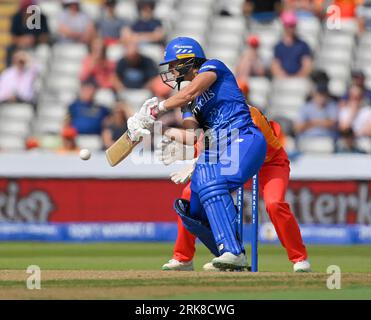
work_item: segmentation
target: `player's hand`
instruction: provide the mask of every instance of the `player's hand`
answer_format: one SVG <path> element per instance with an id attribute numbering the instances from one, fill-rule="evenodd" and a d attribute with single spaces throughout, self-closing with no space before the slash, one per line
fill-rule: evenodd
<path id="1" fill-rule="evenodd" d="M 195 158 L 192 162 L 192 164 L 188 165 L 181 170 L 177 172 L 171 173 L 170 176 L 171 180 L 176 184 L 183 184 L 188 182 L 191 178 L 194 171 L 197 160 L 197 158 Z"/>
<path id="2" fill-rule="evenodd" d="M 157 97 L 152 97 L 154 98 L 148 99 L 145 101 L 140 109 L 139 114 L 149 116 L 151 115 L 151 110 L 155 108 L 159 104 L 158 99 Z"/>
<path id="3" fill-rule="evenodd" d="M 153 119 L 156 119 L 162 114 L 166 111 L 163 106 L 163 101 L 161 102 L 159 102 L 157 97 L 153 97 L 153 98 L 146 100 L 142 106 L 139 113 L 152 116 Z"/>
<path id="4" fill-rule="evenodd" d="M 136 117 L 136 114 L 128 119 L 127 124 L 128 130 L 128 134 L 131 140 L 134 141 L 138 141 L 143 137 L 150 134 L 151 133 L 149 129 L 143 127 L 142 125 L 142 121 Z"/>

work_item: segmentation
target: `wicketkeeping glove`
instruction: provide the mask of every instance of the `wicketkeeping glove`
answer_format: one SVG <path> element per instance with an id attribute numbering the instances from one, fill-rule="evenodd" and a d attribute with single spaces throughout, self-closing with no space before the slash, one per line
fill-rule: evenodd
<path id="1" fill-rule="evenodd" d="M 161 141 L 157 146 L 157 149 L 155 150 L 155 154 L 159 161 L 162 161 L 165 165 L 169 165 L 174 162 L 178 160 L 189 160 L 194 158 L 194 147 L 185 145 L 174 140 L 171 140 L 165 137 Z"/>
<path id="2" fill-rule="evenodd" d="M 191 178 L 195 168 L 196 163 L 198 158 L 194 158 L 196 159 L 193 159 L 191 164 L 186 166 L 181 170 L 170 174 L 170 177 L 173 182 L 177 184 L 183 184 L 188 182 Z"/>

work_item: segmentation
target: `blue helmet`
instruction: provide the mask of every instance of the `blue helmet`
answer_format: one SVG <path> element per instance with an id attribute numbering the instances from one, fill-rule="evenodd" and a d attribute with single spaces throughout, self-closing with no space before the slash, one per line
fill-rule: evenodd
<path id="1" fill-rule="evenodd" d="M 164 65 L 169 63 L 173 61 L 189 58 L 197 58 L 206 59 L 204 52 L 200 44 L 195 40 L 191 38 L 187 37 L 177 37 L 169 42 L 165 50 L 164 56 L 164 60 L 159 65 Z"/>
<path id="2" fill-rule="evenodd" d="M 204 52 L 200 44 L 195 40 L 191 38 L 187 37 L 178 37 L 169 42 L 165 50 L 164 57 L 164 61 L 160 62 L 160 66 L 166 65 L 170 63 L 175 61 L 179 61 L 173 69 L 160 72 L 161 77 L 163 82 L 167 85 L 174 89 L 177 85 L 180 89 L 180 84 L 184 79 L 187 73 L 195 66 L 197 61 L 203 63 L 203 60 L 207 60 L 206 59 Z M 177 77 L 174 76 L 174 69 L 177 73 Z"/>

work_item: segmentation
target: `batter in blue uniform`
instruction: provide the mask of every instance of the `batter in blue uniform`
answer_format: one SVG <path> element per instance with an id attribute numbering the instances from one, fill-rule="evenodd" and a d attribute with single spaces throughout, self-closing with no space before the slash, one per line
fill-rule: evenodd
<path id="1" fill-rule="evenodd" d="M 194 127 L 200 127 L 206 132 L 205 147 L 197 162 L 192 178 L 191 188 L 192 192 L 190 204 L 183 200 L 177 200 L 174 205 L 177 212 L 182 217 L 185 227 L 197 236 L 210 250 L 216 257 L 212 262 L 215 267 L 222 269 L 240 269 L 247 266 L 243 245 L 238 236 L 236 221 L 237 214 L 231 193 L 258 172 L 264 161 L 267 147 L 264 136 L 253 124 L 248 107 L 232 73 L 223 62 L 215 59 L 207 60 L 199 43 L 193 39 L 185 37 L 180 37 L 171 41 L 166 48 L 164 60 L 161 64 L 169 66 L 167 70 L 161 73 L 164 82 L 174 88 L 184 81 L 190 81 L 190 84 L 165 101 L 149 106 L 150 112 L 156 118 L 163 112 L 176 108 L 187 106 L 183 111 L 183 118 L 194 122 Z"/>

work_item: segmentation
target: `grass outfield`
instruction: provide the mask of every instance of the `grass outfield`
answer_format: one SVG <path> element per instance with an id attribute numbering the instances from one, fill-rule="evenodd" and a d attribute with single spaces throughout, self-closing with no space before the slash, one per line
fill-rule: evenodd
<path id="1" fill-rule="evenodd" d="M 196 272 L 165 272 L 160 270 L 163 263 L 170 259 L 173 245 L 169 243 L 98 243 L 83 244 L 37 243 L 0 243 L 0 299 L 182 299 L 371 299 L 371 246 L 307 246 L 314 273 L 308 274 L 293 274 L 291 263 L 287 261 L 285 252 L 279 245 L 259 245 L 259 262 L 260 272 L 255 274 L 247 272 L 202 272 L 202 265 L 213 257 L 200 244 L 197 248 L 195 263 Z M 341 290 L 329 290 L 326 286 L 327 277 L 326 270 L 329 265 L 339 265 L 342 273 Z M 28 276 L 25 269 L 30 265 L 38 265 L 41 269 L 41 290 L 26 290 L 26 280 Z"/>

